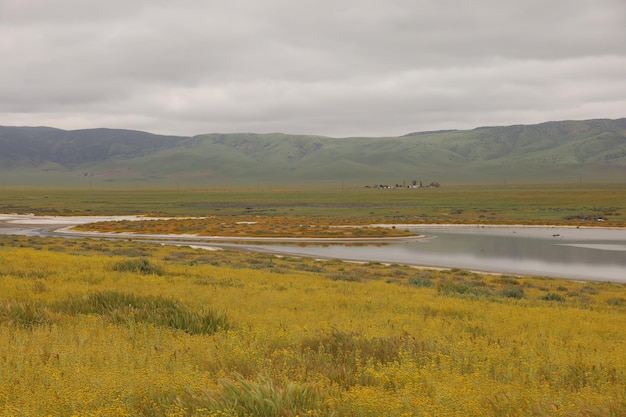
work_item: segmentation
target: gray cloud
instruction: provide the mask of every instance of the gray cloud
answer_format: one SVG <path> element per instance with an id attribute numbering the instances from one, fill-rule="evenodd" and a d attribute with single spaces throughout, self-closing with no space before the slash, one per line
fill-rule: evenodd
<path id="1" fill-rule="evenodd" d="M 158 133 L 188 134 L 238 131 L 307 133 L 339 136 L 360 135 L 396 135 L 418 130 L 474 127 L 479 125 L 533 123 L 549 120 L 626 117 L 626 4 L 621 0 L 511 1 L 409 0 L 310 0 L 152 1 L 0 0 L 0 53 L 5 58 L 0 68 L 0 125 L 50 125 L 68 129 L 104 126 L 147 130 Z"/>

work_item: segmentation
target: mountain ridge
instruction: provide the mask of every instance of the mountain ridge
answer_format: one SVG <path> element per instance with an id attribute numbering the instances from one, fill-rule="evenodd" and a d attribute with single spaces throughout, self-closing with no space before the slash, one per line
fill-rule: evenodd
<path id="1" fill-rule="evenodd" d="M 275 183 L 341 181 L 366 184 L 370 183 L 419 180 L 457 182 L 494 182 L 507 178 L 522 181 L 569 181 L 583 177 L 594 181 L 626 181 L 626 118 L 573 121 L 551 121 L 533 125 L 485 126 L 469 130 L 444 130 L 409 133 L 403 136 L 334 138 L 322 136 L 275 133 L 215 133 L 190 136 L 159 135 L 135 130 L 100 128 L 96 129 L 64 130 L 45 126 L 33 127 L 0 126 L 0 172 L 7 183 L 72 183 L 87 175 L 92 180 L 113 183 L 131 182 L 162 183 L 182 180 L 190 184 L 239 184 L 262 181 Z"/>

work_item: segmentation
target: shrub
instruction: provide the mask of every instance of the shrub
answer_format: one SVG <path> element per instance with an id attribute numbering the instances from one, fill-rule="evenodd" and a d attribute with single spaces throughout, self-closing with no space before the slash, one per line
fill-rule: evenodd
<path id="1" fill-rule="evenodd" d="M 142 248 L 130 247 L 124 247 L 126 248 L 121 248 L 112 250 L 112 253 L 115 255 L 131 257 L 138 257 L 145 256 L 149 253 L 144 249 Z"/>
<path id="2" fill-rule="evenodd" d="M 426 277 L 419 276 L 415 276 L 410 278 L 409 277 L 408 283 L 415 286 L 420 287 L 432 287 L 434 284 L 432 280 L 430 278 Z"/>
<path id="3" fill-rule="evenodd" d="M 610 305 L 615 306 L 626 306 L 626 299 L 621 297 L 619 298 L 611 298 L 607 299 L 607 303 Z"/>
<path id="4" fill-rule="evenodd" d="M 519 285 L 518 279 L 516 277 L 508 275 L 503 275 L 498 278 L 493 280 L 493 283 L 508 285 Z"/>
<path id="5" fill-rule="evenodd" d="M 132 259 L 118 262 L 113 265 L 113 270 L 123 272 L 132 272 L 136 273 L 149 274 L 162 275 L 163 271 L 161 267 L 152 263 L 148 260 L 144 258 L 138 259 Z"/>
<path id="6" fill-rule="evenodd" d="M 301 264 L 296 265 L 295 268 L 296 270 L 312 272 L 317 273 L 322 273 L 326 271 L 322 268 L 318 266 L 301 263 Z"/>
<path id="7" fill-rule="evenodd" d="M 582 287 L 581 286 L 580 291 L 581 293 L 592 294 L 598 294 L 599 292 L 597 289 L 589 285 L 586 285 Z"/>
<path id="8" fill-rule="evenodd" d="M 472 296 L 477 297 L 493 295 L 493 291 L 487 287 L 485 283 L 480 281 L 453 281 L 445 280 L 447 281 L 442 281 L 437 284 L 437 289 L 439 293 L 450 296 Z"/>
<path id="9" fill-rule="evenodd" d="M 507 298 L 520 299 L 526 298 L 525 297 L 524 289 L 520 287 L 507 285 L 508 286 L 506 286 L 500 290 L 500 295 Z"/>
<path id="10" fill-rule="evenodd" d="M 329 276 L 330 279 L 334 281 L 338 281 L 357 282 L 362 282 L 361 278 L 353 274 L 334 274 Z"/>
<path id="11" fill-rule="evenodd" d="M 561 295 L 556 293 L 549 293 L 540 297 L 541 300 L 552 301 L 564 302 L 566 298 Z"/>

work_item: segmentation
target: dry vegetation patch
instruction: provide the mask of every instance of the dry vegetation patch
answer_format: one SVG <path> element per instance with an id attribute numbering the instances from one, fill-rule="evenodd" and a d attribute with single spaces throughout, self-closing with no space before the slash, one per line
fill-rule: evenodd
<path id="1" fill-rule="evenodd" d="M 415 236 L 411 232 L 397 228 L 371 227 L 358 224 L 357 219 L 349 218 L 290 216 L 212 216 L 207 218 L 134 221 L 121 221 L 99 222 L 77 226 L 76 230 L 103 232 L 125 232 L 145 234 L 194 234 L 204 236 L 237 237 L 279 237 L 302 238 L 370 238 Z"/>

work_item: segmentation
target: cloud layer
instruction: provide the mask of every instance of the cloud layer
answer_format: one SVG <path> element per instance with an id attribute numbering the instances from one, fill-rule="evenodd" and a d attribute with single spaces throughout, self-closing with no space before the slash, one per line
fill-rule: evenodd
<path id="1" fill-rule="evenodd" d="M 113 127 L 183 135 L 216 132 L 270 132 L 305 133 L 338 136 L 373 136 L 398 135 L 413 131 L 538 122 L 552 120 L 626 117 L 626 3 L 622 0 L 511 1 L 409 0 L 232 0 L 228 2 L 209 0 L 149 0 L 90 2 L 82 0 L 0 0 L 0 54 L 4 57 L 0 70 L 0 125 L 47 125 L 64 128 Z"/>

